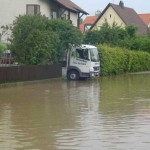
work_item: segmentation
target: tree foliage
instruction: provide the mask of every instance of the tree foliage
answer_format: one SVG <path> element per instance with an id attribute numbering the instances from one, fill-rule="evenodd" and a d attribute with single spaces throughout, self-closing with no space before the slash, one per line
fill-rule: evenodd
<path id="1" fill-rule="evenodd" d="M 101 44 L 105 44 L 103 43 L 113 46 L 117 46 L 124 47 L 128 49 L 135 50 L 141 50 L 145 51 L 150 52 L 150 37 L 148 36 L 140 37 L 136 35 L 137 28 L 133 26 L 129 25 L 124 28 L 122 28 L 116 24 L 115 23 L 111 26 L 109 26 L 107 22 L 103 24 L 103 25 L 99 31 L 88 31 L 85 33 L 83 41 L 86 43 L 95 44 L 93 45 Z"/>
<path id="2" fill-rule="evenodd" d="M 1 41 L 0 43 L 0 54 L 4 52 L 5 49 L 6 51 L 6 44 L 2 43 Z"/>
<path id="3" fill-rule="evenodd" d="M 74 44 L 76 45 L 81 44 L 82 36 L 80 30 L 73 26 L 69 21 L 58 19 L 51 19 L 53 20 L 49 20 L 49 22 L 47 26 L 48 28 L 48 30 L 50 30 L 58 34 L 60 40 L 59 47 L 60 50 L 59 51 L 60 54 L 65 53 L 66 49 L 68 49 L 69 44 Z"/>
<path id="4" fill-rule="evenodd" d="M 99 35 L 99 31 L 98 33 L 95 29 L 94 31 L 89 31 L 85 32 L 85 34 L 83 38 L 83 43 L 96 45 L 101 43 L 100 39 L 101 39 Z"/>
<path id="5" fill-rule="evenodd" d="M 125 31 L 127 32 L 128 38 L 132 38 L 136 37 L 136 35 L 137 27 L 130 25 L 129 25 L 125 27 Z"/>
<path id="6" fill-rule="evenodd" d="M 148 37 L 137 37 L 133 38 L 127 38 L 119 42 L 118 44 L 120 47 L 124 47 L 129 49 L 132 50 L 145 51 L 150 53 L 150 38 Z"/>
<path id="7" fill-rule="evenodd" d="M 107 22 L 102 25 L 100 30 L 98 31 L 87 31 L 87 33 L 85 33 L 83 40 L 84 42 L 89 43 L 90 43 L 91 39 L 91 34 L 92 36 L 92 38 L 95 40 L 92 40 L 92 44 L 101 44 L 106 43 L 111 45 L 115 45 L 117 42 L 117 41 L 125 39 L 127 36 L 128 38 L 128 32 L 124 29 L 119 26 L 116 25 L 118 24 L 113 23 L 112 27 L 111 25 L 110 27 Z M 96 42 L 93 42 L 94 41 Z"/>
<path id="8" fill-rule="evenodd" d="M 60 53 L 64 53 L 69 43 L 73 44 L 77 44 L 81 42 L 81 36 L 80 32 L 67 21 L 61 20 L 51 20 L 46 17 L 41 15 L 37 15 L 33 16 L 24 15 L 22 16 L 17 17 L 13 24 L 12 31 L 11 49 L 13 54 L 18 62 L 24 64 L 44 64 L 50 62 L 50 61 L 56 63 L 58 62 L 58 58 L 60 54 Z"/>

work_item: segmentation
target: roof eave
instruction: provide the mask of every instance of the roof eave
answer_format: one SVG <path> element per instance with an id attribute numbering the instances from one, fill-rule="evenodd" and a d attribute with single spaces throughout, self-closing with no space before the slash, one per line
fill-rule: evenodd
<path id="1" fill-rule="evenodd" d="M 90 30 L 92 30 L 92 29 L 96 24 L 106 11 L 111 5 L 111 3 L 109 3 L 99 16 L 95 21 L 91 27 Z"/>
<path id="2" fill-rule="evenodd" d="M 64 5 L 58 1 L 56 1 L 58 4 L 71 11 L 75 13 L 82 13 L 86 15 L 87 15 L 89 14 L 85 11 L 80 10 L 75 8 L 73 9 L 70 8 Z"/>

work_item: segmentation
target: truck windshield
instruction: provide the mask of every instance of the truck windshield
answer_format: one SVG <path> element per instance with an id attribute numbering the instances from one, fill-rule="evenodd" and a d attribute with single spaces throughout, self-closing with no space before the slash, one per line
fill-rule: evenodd
<path id="1" fill-rule="evenodd" d="M 91 61 L 96 62 L 100 61 L 99 60 L 99 56 L 98 51 L 96 48 L 92 48 L 90 49 Z"/>

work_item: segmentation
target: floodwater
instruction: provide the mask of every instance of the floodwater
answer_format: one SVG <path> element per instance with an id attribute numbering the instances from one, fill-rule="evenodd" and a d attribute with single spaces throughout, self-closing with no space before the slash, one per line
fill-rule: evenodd
<path id="1" fill-rule="evenodd" d="M 15 87 L 0 88 L 0 150 L 149 150 L 150 148 L 150 73 L 144 74 L 135 74 L 107 77 L 101 77 L 100 79 L 92 80 L 71 82 L 59 80 L 49 80 L 36 83 L 15 86 Z"/>

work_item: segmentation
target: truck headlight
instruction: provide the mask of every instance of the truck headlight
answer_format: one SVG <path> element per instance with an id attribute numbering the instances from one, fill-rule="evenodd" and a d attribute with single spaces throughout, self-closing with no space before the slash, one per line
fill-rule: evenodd
<path id="1" fill-rule="evenodd" d="M 93 78 L 95 76 L 93 72 L 91 75 Z"/>
<path id="2" fill-rule="evenodd" d="M 94 70 L 94 68 L 92 67 L 90 67 L 90 72 L 93 72 Z"/>

